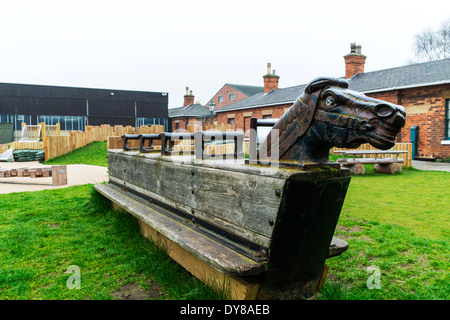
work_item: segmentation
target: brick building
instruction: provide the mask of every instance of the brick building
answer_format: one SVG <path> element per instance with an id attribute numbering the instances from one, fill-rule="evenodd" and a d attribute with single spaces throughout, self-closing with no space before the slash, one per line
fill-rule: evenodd
<path id="1" fill-rule="evenodd" d="M 361 53 L 361 47 L 352 43 L 350 53 L 344 56 L 345 62 L 345 77 L 349 80 L 349 89 L 364 93 L 368 96 L 405 106 L 406 112 L 406 124 L 397 138 L 397 142 L 411 142 L 411 126 L 418 126 L 418 134 L 416 155 L 423 157 L 441 158 L 445 159 L 450 158 L 450 59 L 446 59 L 422 63 L 412 64 L 400 67 L 369 72 L 364 72 L 364 64 L 367 57 Z M 234 123 L 236 130 L 243 130 L 248 138 L 250 117 L 265 118 L 280 118 L 302 92 L 307 84 L 278 89 L 278 76 L 269 73 L 264 76 L 264 91 L 216 110 L 217 123 Z"/>
<path id="2" fill-rule="evenodd" d="M 231 84 L 227 83 L 208 101 L 207 106 L 212 102 L 214 102 L 216 110 L 221 108 L 225 106 L 247 98 L 253 95 L 264 91 L 262 86 L 241 85 L 235 84 Z"/>
<path id="3" fill-rule="evenodd" d="M 186 93 L 184 97 L 184 103 L 182 107 L 168 109 L 168 114 L 171 126 L 171 132 L 180 129 L 187 129 L 187 125 L 194 122 L 204 127 L 205 123 L 211 118 L 211 114 L 208 108 L 198 103 L 194 103 L 194 96 L 192 91 L 186 86 Z"/>

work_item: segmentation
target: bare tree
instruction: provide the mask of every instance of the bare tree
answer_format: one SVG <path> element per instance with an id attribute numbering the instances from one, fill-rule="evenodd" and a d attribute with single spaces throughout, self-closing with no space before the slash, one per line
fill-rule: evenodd
<path id="1" fill-rule="evenodd" d="M 448 58 L 450 57 L 450 18 L 442 23 L 440 28 L 436 31 L 432 31 L 431 29 L 427 29 L 420 33 L 415 36 L 415 40 L 414 47 L 416 56 L 429 61 L 441 59 Z"/>

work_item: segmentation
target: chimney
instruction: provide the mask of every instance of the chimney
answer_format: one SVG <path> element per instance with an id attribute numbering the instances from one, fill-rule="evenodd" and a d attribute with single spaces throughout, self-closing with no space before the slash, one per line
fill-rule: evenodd
<path id="1" fill-rule="evenodd" d="M 189 91 L 189 87 L 186 87 L 186 94 L 184 96 L 184 103 L 183 107 L 190 106 L 188 105 L 194 104 L 194 95 L 192 94 L 192 90 Z"/>
<path id="2" fill-rule="evenodd" d="M 344 56 L 345 62 L 345 78 L 348 79 L 359 73 L 364 73 L 364 68 L 366 57 L 366 56 L 361 53 L 361 47 L 360 45 L 356 45 L 356 43 L 352 43 L 351 42 L 350 47 L 351 48 L 350 53 Z"/>
<path id="3" fill-rule="evenodd" d="M 263 76 L 264 82 L 264 93 L 266 93 L 270 91 L 271 90 L 277 90 L 278 88 L 279 75 L 275 75 L 275 69 L 272 73 L 271 70 L 271 63 L 267 63 L 267 74 Z"/>

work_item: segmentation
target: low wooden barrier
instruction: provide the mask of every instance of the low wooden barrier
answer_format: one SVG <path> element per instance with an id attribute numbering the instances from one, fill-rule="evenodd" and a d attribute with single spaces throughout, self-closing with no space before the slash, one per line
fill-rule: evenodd
<path id="1" fill-rule="evenodd" d="M 24 167 L 25 168 L 5 169 L 0 169 L 0 178 L 26 177 L 33 178 L 37 178 L 52 177 L 52 182 L 53 186 L 66 185 L 68 181 L 67 178 L 67 165 L 56 165 L 49 167 L 34 168 L 30 168 Z"/>

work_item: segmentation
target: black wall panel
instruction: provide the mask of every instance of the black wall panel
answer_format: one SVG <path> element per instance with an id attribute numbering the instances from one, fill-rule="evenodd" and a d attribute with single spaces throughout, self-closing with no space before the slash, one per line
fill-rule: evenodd
<path id="1" fill-rule="evenodd" d="M 89 125 L 105 124 L 118 125 L 135 125 L 135 117 L 152 118 L 168 118 L 168 94 L 157 92 L 131 91 L 121 90 L 64 87 L 52 86 L 33 85 L 0 83 L 0 114 L 31 115 L 34 120 L 36 116 L 41 115 L 82 116 L 88 116 Z"/>

